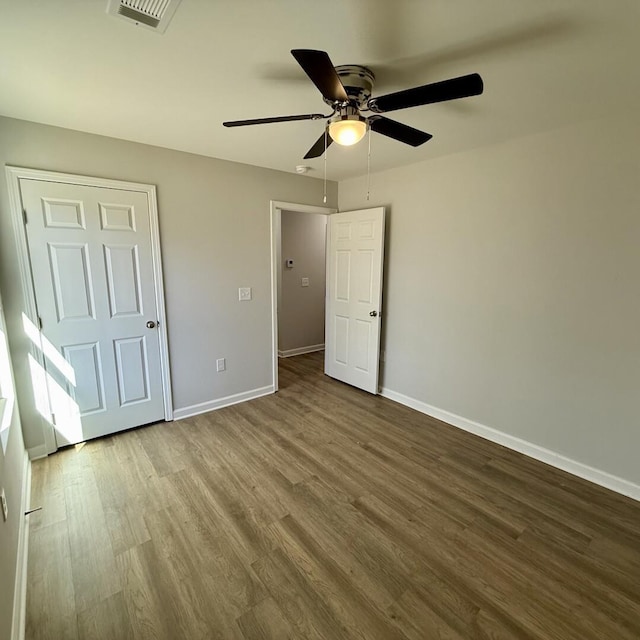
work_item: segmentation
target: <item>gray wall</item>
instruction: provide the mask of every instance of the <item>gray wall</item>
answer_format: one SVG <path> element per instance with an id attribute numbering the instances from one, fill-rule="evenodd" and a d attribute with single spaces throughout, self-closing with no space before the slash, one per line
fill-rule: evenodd
<path id="1" fill-rule="evenodd" d="M 325 302 L 325 243 L 327 216 L 322 214 L 281 211 L 282 254 L 281 269 L 281 291 L 279 315 L 279 351 L 284 351 L 324 344 Z M 289 258 L 294 260 L 294 268 L 284 268 L 284 261 Z M 309 278 L 309 287 L 301 287 L 301 280 L 304 276 Z"/>
<path id="2" fill-rule="evenodd" d="M 640 375 L 640 188 L 640 133 L 636 113 L 628 113 L 373 175 L 371 203 L 366 203 L 364 178 L 339 183 L 340 211 L 384 204 L 389 207 L 383 335 L 385 357 L 382 386 L 425 403 L 514 436 L 640 485 L 638 406 Z"/>
<path id="3" fill-rule="evenodd" d="M 9 430 L 6 452 L 0 445 L 0 487 L 4 487 L 7 500 L 9 516 L 5 523 L 0 516 L 0 638 L 7 639 L 11 638 L 11 629 L 14 599 L 14 587 L 16 576 L 16 569 L 20 524 L 23 519 L 22 513 L 24 488 L 23 483 L 26 459 L 17 406 L 14 406 L 12 421 Z M 0 314 L 2 311 L 2 303 L 0 299 Z M 4 335 L 0 335 L 0 340 L 4 340 Z"/>
<path id="4" fill-rule="evenodd" d="M 272 384 L 270 281 L 270 199 L 322 206 L 323 185 L 321 180 L 104 137 L 0 117 L 0 163 L 157 185 L 167 311 L 174 407 L 180 409 Z M 0 181 L 0 253 L 1 281 L 17 378 L 25 350 L 18 317 L 22 306 L 5 179 Z M 42 432 L 22 411 L 28 448 L 42 444 Z M 237 290 L 242 286 L 253 287 L 253 301 L 240 303 Z M 328 183 L 328 207 L 337 205 L 337 183 Z M 215 358 L 226 357 L 227 371 L 215 373 Z"/>

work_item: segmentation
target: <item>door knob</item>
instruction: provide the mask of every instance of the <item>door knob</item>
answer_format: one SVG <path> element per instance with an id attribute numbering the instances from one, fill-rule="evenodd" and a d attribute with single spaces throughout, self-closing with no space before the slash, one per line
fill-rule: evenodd
<path id="1" fill-rule="evenodd" d="M 156 327 L 156 323 L 155 322 L 150 320 L 146 324 L 147 328 L 152 329 Z"/>
<path id="2" fill-rule="evenodd" d="M 374 311 L 370 311 L 369 315 L 372 317 L 377 317 L 378 313 L 376 310 L 372 310 Z"/>

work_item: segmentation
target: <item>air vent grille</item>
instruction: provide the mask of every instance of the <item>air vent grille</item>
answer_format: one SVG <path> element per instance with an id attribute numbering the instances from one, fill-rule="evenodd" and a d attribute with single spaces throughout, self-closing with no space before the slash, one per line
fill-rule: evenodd
<path id="1" fill-rule="evenodd" d="M 172 0 L 121 0 L 120 4 L 122 8 L 128 8 L 136 12 L 155 19 L 159 22 L 166 11 Z"/>
<path id="2" fill-rule="evenodd" d="M 154 28 L 157 28 L 160 20 L 122 4 L 119 6 L 118 13 L 122 16 Z"/>
<path id="3" fill-rule="evenodd" d="M 139 26 L 143 26 L 158 32 L 164 32 L 176 9 L 181 0 L 110 0 L 106 11 L 110 14 L 122 18 Z"/>

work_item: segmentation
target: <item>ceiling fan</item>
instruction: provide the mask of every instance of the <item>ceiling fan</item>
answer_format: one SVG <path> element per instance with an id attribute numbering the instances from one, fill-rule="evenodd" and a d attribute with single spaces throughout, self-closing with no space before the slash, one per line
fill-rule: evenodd
<path id="1" fill-rule="evenodd" d="M 368 129 L 403 143 L 416 147 L 431 139 L 432 135 L 383 116 L 379 114 L 402 109 L 483 94 L 483 81 L 479 74 L 475 73 L 400 91 L 377 97 L 371 97 L 375 76 L 369 68 L 358 65 L 345 65 L 334 67 L 327 53 L 323 51 L 306 49 L 295 49 L 290 52 L 321 93 L 325 102 L 334 110 L 328 115 L 317 113 L 222 122 L 225 127 L 231 127 L 304 120 L 328 120 L 328 127 L 303 158 L 307 159 L 319 157 L 333 141 L 343 145 L 352 145 L 362 139 Z M 363 112 L 369 112 L 373 115 L 363 116 Z"/>

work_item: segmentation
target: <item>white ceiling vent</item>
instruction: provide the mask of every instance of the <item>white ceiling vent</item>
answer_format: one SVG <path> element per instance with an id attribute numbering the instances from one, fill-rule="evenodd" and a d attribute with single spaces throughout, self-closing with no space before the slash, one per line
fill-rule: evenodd
<path id="1" fill-rule="evenodd" d="M 107 13 L 122 18 L 139 26 L 145 27 L 157 32 L 164 33 L 181 0 L 109 0 L 107 9 Z"/>

